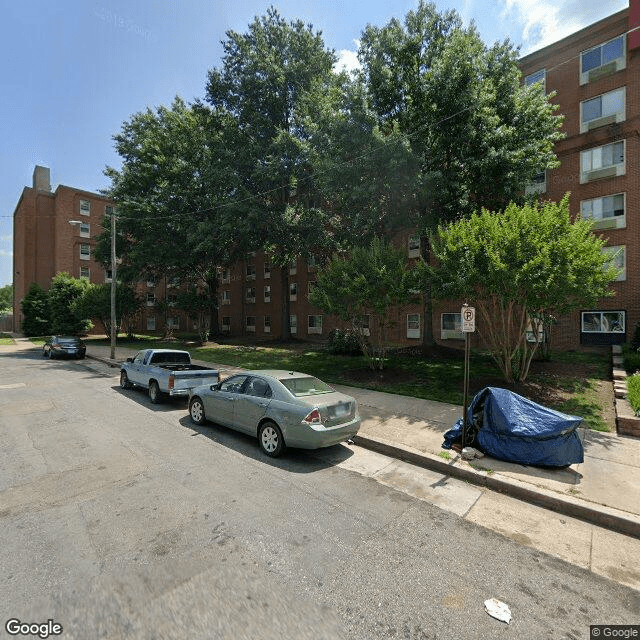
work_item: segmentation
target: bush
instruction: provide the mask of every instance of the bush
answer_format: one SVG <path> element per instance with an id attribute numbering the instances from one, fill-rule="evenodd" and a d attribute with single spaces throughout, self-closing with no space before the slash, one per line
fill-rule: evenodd
<path id="1" fill-rule="evenodd" d="M 640 349 L 640 323 L 639 321 L 636 325 L 633 338 L 631 342 L 631 348 L 635 350 L 636 350 Z"/>
<path id="2" fill-rule="evenodd" d="M 627 373 L 629 374 L 633 374 L 640 371 L 640 350 L 629 345 L 624 344 L 622 349 L 623 353 L 624 366 Z"/>
<path id="3" fill-rule="evenodd" d="M 633 409 L 636 413 L 640 412 L 640 373 L 637 373 L 627 378 L 628 399 Z"/>
<path id="4" fill-rule="evenodd" d="M 48 301 L 48 293 L 36 283 L 32 283 L 27 293 L 21 302 L 21 306 L 23 314 L 22 331 L 27 336 L 41 336 L 51 334 L 51 328 L 50 315 Z"/>
<path id="5" fill-rule="evenodd" d="M 339 329 L 333 329 L 329 334 L 328 339 L 329 337 L 328 349 L 330 353 L 338 355 L 362 355 L 362 351 L 358 342 L 357 336 L 351 331 Z"/>

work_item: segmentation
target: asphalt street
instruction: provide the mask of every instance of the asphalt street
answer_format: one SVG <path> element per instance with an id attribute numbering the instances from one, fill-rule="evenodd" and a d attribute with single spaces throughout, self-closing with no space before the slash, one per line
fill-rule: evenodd
<path id="1" fill-rule="evenodd" d="M 3 625 L 12 618 L 27 622 L 55 621 L 63 626 L 62 638 L 418 638 L 589 638 L 589 624 L 637 624 L 640 620 L 640 593 L 463 518 L 452 505 L 462 500 L 468 488 L 437 479 L 447 490 L 446 504 L 436 506 L 418 491 L 405 490 L 420 483 L 420 470 L 383 463 L 386 473 L 372 474 L 371 468 L 382 463 L 369 452 L 345 444 L 318 452 L 289 451 L 278 461 L 263 457 L 252 438 L 210 424 L 198 428 L 189 421 L 184 401 L 153 406 L 142 391 L 122 391 L 117 384 L 118 371 L 93 361 L 44 361 L 36 350 L 0 353 L 0 535 L 0 597 Z M 495 597 L 509 605 L 514 618 L 508 626 L 485 613 L 484 600 Z"/>

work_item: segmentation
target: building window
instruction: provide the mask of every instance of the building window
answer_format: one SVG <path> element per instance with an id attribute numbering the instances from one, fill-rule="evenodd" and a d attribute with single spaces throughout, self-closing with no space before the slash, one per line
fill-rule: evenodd
<path id="1" fill-rule="evenodd" d="M 256 277 L 256 272 L 255 265 L 252 263 L 247 263 L 246 266 L 246 280 L 254 280 Z"/>
<path id="2" fill-rule="evenodd" d="M 79 229 L 80 236 L 86 238 L 90 237 L 90 225 L 89 223 L 81 222 Z"/>
<path id="3" fill-rule="evenodd" d="M 623 175 L 625 172 L 625 140 L 613 143 L 581 152 L 580 157 L 581 168 L 580 183 L 585 183 L 592 180 Z"/>
<path id="4" fill-rule="evenodd" d="M 254 287 L 248 287 L 246 290 L 246 302 L 249 303 L 255 303 L 256 301 L 256 288 Z"/>
<path id="5" fill-rule="evenodd" d="M 529 183 L 525 188 L 525 195 L 532 195 L 540 193 L 546 193 L 546 170 L 534 175 Z"/>
<path id="6" fill-rule="evenodd" d="M 589 312 L 582 312 L 581 325 L 581 331 L 584 333 L 625 333 L 625 311 L 591 311 Z"/>
<path id="7" fill-rule="evenodd" d="M 603 253 L 612 257 L 605 265 L 605 268 L 612 266 L 621 271 L 615 281 L 622 281 L 626 280 L 626 246 L 609 246 L 602 249 Z"/>
<path id="8" fill-rule="evenodd" d="M 256 329 L 256 318 L 252 316 L 247 316 L 245 319 L 245 327 L 247 332 L 250 332 L 255 333 Z"/>
<path id="9" fill-rule="evenodd" d="M 168 306 L 173 307 L 177 306 L 177 295 L 175 294 L 168 294 L 167 296 L 167 300 Z"/>
<path id="10" fill-rule="evenodd" d="M 604 76 L 622 69 L 626 67 L 625 44 L 625 34 L 581 53 L 581 69 L 580 84 L 584 84 Z"/>
<path id="11" fill-rule="evenodd" d="M 264 268 L 264 278 L 270 278 L 271 274 L 271 270 L 272 268 L 270 263 L 266 262 L 265 261 Z"/>
<path id="12" fill-rule="evenodd" d="M 223 290 L 222 295 L 222 304 L 225 305 L 230 305 L 231 303 L 231 291 L 229 290 Z"/>
<path id="13" fill-rule="evenodd" d="M 298 289 L 297 284 L 295 281 L 294 283 L 290 283 L 289 288 L 290 289 L 289 293 L 289 297 L 290 301 L 296 301 L 297 299 L 297 295 Z"/>
<path id="14" fill-rule="evenodd" d="M 149 276 L 146 281 L 147 287 L 155 287 L 156 285 L 156 280 L 155 276 Z"/>
<path id="15" fill-rule="evenodd" d="M 264 333 L 270 333 L 271 331 L 271 316 L 266 315 L 265 317 L 264 315 Z"/>
<path id="16" fill-rule="evenodd" d="M 271 286 L 269 285 L 265 285 L 264 288 L 264 302 L 270 302 L 271 300 Z"/>
<path id="17" fill-rule="evenodd" d="M 318 266 L 318 261 L 316 257 L 314 256 L 310 256 L 307 261 L 308 269 L 308 271 L 312 271 L 316 269 Z"/>
<path id="18" fill-rule="evenodd" d="M 532 74 L 529 75 L 524 78 L 524 83 L 527 87 L 537 83 L 540 83 L 544 92 L 546 92 L 546 69 L 541 69 Z"/>
<path id="19" fill-rule="evenodd" d="M 81 199 L 79 203 L 79 210 L 81 215 L 86 215 L 86 216 L 90 215 L 91 209 L 91 205 L 90 201 Z"/>
<path id="20" fill-rule="evenodd" d="M 297 259 L 293 259 L 289 265 L 289 271 L 290 275 L 295 275 L 297 272 Z"/>
<path id="21" fill-rule="evenodd" d="M 221 282 L 224 283 L 229 283 L 230 281 L 230 269 L 226 268 L 222 270 L 221 277 Z"/>
<path id="22" fill-rule="evenodd" d="M 112 270 L 110 269 L 106 269 L 105 272 L 105 281 L 106 283 L 110 283 L 112 280 Z"/>
<path id="23" fill-rule="evenodd" d="M 581 112 L 581 122 L 580 129 L 581 133 L 603 126 L 625 120 L 625 108 L 626 88 L 621 88 L 581 102 L 580 104 Z"/>
<path id="24" fill-rule="evenodd" d="M 180 319 L 177 315 L 172 317 L 168 317 L 167 320 L 167 327 L 171 329 L 179 329 L 180 327 Z"/>
<path id="25" fill-rule="evenodd" d="M 146 300 L 146 304 L 149 308 L 150 307 L 154 306 L 156 301 L 155 298 L 155 294 L 152 292 L 148 293 L 147 292 Z"/>
<path id="26" fill-rule="evenodd" d="M 441 313 L 441 340 L 452 339 L 464 339 L 464 334 L 462 331 L 462 318 L 460 313 Z"/>
<path id="27" fill-rule="evenodd" d="M 366 336 L 370 336 L 370 315 L 366 314 L 359 317 L 356 322 L 356 330 L 362 334 L 360 335 Z"/>
<path id="28" fill-rule="evenodd" d="M 420 235 L 411 235 L 408 239 L 408 258 L 416 258 L 420 257 Z"/>
<path id="29" fill-rule="evenodd" d="M 323 315 L 308 315 L 308 334 L 322 334 L 322 327 Z"/>
<path id="30" fill-rule="evenodd" d="M 222 319 L 222 331 L 225 332 L 230 332 L 231 328 L 231 317 L 227 316 L 223 316 Z"/>
<path id="31" fill-rule="evenodd" d="M 156 329 L 156 320 L 155 316 L 148 316 L 146 322 L 147 330 L 151 331 L 155 331 Z"/>
<path id="32" fill-rule="evenodd" d="M 420 314 L 407 314 L 407 338 L 417 339 L 421 338 L 421 319 Z"/>
<path id="33" fill-rule="evenodd" d="M 180 286 L 180 277 L 178 276 L 172 276 L 167 279 L 167 287 L 176 287 L 176 288 Z"/>
<path id="34" fill-rule="evenodd" d="M 308 294 L 312 294 L 311 293 L 317 284 L 317 281 L 313 280 L 315 281 L 309 281 L 308 284 Z"/>
<path id="35" fill-rule="evenodd" d="M 581 217 L 585 219 L 592 219 L 594 229 L 606 229 L 623 228 L 626 226 L 625 205 L 625 193 L 587 200 L 581 202 Z"/>
<path id="36" fill-rule="evenodd" d="M 80 244 L 80 259 L 83 260 L 90 260 L 90 245 L 88 244 Z"/>
<path id="37" fill-rule="evenodd" d="M 290 333 L 293 334 L 297 334 L 297 315 L 290 315 L 289 321 L 290 323 Z"/>
<path id="38" fill-rule="evenodd" d="M 90 268 L 85 266 L 81 266 L 80 269 L 80 278 L 90 279 Z"/>

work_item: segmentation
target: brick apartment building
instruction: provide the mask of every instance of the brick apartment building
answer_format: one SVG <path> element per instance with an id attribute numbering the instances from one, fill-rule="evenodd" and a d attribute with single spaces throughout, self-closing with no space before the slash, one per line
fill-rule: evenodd
<path id="1" fill-rule="evenodd" d="M 521 58 L 520 65 L 525 83 L 542 82 L 547 93 L 557 92 L 553 100 L 565 116 L 564 129 L 566 136 L 555 149 L 562 166 L 540 174 L 527 190 L 539 193 L 541 198 L 558 201 L 570 190 L 572 215 L 594 218 L 595 232 L 603 235 L 623 272 L 612 286 L 616 296 L 602 300 L 595 309 L 583 309 L 560 319 L 552 337 L 556 348 L 575 349 L 588 345 L 625 342 L 640 319 L 640 165 L 639 161 L 640 89 L 640 29 L 640 0 L 632 0 L 630 7 L 545 48 Z M 112 204 L 104 196 L 60 185 L 52 194 L 47 168 L 36 167 L 32 188 L 25 188 L 14 214 L 14 288 L 15 330 L 21 328 L 20 301 L 32 281 L 48 289 L 52 277 L 60 270 L 98 283 L 109 281 L 109 274 L 93 260 L 94 236 L 99 233 L 100 221 Z M 289 266 L 289 291 L 283 291 L 280 269 L 273 267 L 261 251 L 228 269 L 221 270 L 219 286 L 219 330 L 224 334 L 267 339 L 282 335 L 282 295 L 289 296 L 291 335 L 301 339 L 323 339 L 341 321 L 324 315 L 307 300 L 316 278 L 316 266 L 299 259 Z M 146 303 L 136 330 L 152 332 L 164 328 L 154 303 L 163 299 L 174 305 L 178 281 L 140 282 L 140 290 Z M 420 345 L 424 324 L 422 304 L 413 304 L 391 311 L 394 323 L 390 338 L 396 345 Z M 461 346 L 459 302 L 449 302 L 434 308 L 433 329 L 435 340 L 451 346 Z M 405 247 L 410 260 L 419 256 L 419 238 L 407 231 L 394 238 L 397 245 Z M 166 319 L 168 324 L 178 331 L 192 331 L 192 323 L 177 310 Z M 79 220 L 83 225 L 71 225 L 68 220 Z M 371 320 L 364 318 L 365 330 Z"/>

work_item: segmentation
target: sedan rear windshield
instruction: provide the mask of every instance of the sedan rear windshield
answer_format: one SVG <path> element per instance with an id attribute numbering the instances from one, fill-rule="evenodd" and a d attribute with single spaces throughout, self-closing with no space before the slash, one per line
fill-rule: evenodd
<path id="1" fill-rule="evenodd" d="M 80 340 L 75 338 L 59 338 L 58 341 L 59 344 L 67 344 L 76 345 L 80 344 Z"/>
<path id="2" fill-rule="evenodd" d="M 280 381 L 293 395 L 297 397 L 321 394 L 330 393 L 334 391 L 333 389 L 315 377 L 307 376 L 305 377 L 282 379 Z"/>

